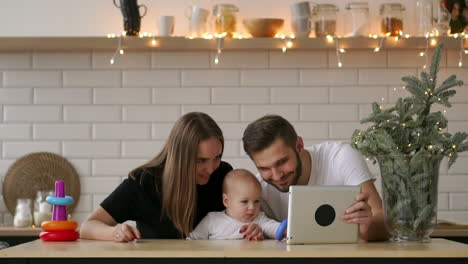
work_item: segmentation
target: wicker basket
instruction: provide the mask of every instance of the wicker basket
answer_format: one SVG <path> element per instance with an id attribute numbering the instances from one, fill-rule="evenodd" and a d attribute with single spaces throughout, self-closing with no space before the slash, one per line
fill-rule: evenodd
<path id="1" fill-rule="evenodd" d="M 67 207 L 67 213 L 71 213 L 78 203 L 80 195 L 80 185 L 79 176 L 71 163 L 61 156 L 53 153 L 43 152 L 39 152 L 26 155 L 15 161 L 10 167 L 4 179 L 2 192 L 5 204 L 9 211 L 14 215 L 17 199 L 20 198 L 28 198 L 34 201 L 38 190 L 54 190 L 55 186 L 55 181 L 60 180 L 64 180 L 66 194 L 72 196 L 76 202 Z"/>

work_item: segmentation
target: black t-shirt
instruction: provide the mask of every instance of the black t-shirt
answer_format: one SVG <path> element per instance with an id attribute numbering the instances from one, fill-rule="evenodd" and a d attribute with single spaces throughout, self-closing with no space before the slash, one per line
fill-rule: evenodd
<path id="1" fill-rule="evenodd" d="M 137 227 L 143 238 L 163 239 L 182 238 L 181 235 L 170 220 L 166 218 L 161 219 L 162 205 L 161 172 L 154 169 L 140 169 L 135 174 L 135 179 L 128 177 L 100 204 L 118 223 L 122 223 L 128 220 L 136 221 Z M 194 228 L 208 212 L 215 211 L 221 211 L 225 209 L 222 200 L 222 185 L 225 175 L 233 169 L 230 164 L 222 161 L 218 169 L 212 173 L 207 184 L 203 185 L 197 185 L 197 207 Z"/>

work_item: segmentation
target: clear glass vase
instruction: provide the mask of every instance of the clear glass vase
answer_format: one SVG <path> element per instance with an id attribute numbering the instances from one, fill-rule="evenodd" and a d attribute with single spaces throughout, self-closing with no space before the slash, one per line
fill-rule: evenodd
<path id="1" fill-rule="evenodd" d="M 395 242 L 430 242 L 430 235 L 433 231 L 436 224 L 437 210 L 439 166 L 442 159 L 441 155 L 433 156 L 422 155 L 406 156 L 402 155 L 400 156 L 382 156 L 376 157 L 380 167 L 382 182 L 383 201 L 385 226 L 391 235 L 390 241 Z"/>

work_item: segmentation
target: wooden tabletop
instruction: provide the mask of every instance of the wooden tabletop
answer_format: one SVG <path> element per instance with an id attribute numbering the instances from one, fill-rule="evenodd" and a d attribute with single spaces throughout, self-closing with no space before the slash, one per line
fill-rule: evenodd
<path id="1" fill-rule="evenodd" d="M 438 224 L 435 229 L 431 236 L 434 237 L 468 237 L 468 225 L 439 224 Z M 35 228 L 31 227 L 23 228 L 18 228 L 10 226 L 0 226 L 0 237 L 10 236 L 14 237 L 15 236 L 19 237 L 22 236 L 39 236 L 39 233 L 43 230 L 40 228 Z"/>
<path id="2" fill-rule="evenodd" d="M 139 242 L 120 243 L 106 241 L 80 240 L 72 242 L 45 242 L 41 240 L 37 240 L 9 248 L 0 251 L 0 258 L 468 258 L 468 245 L 443 239 L 433 239 L 431 243 L 396 243 L 384 242 L 349 244 L 293 245 L 289 246 L 285 243 L 272 240 L 253 242 L 237 240 L 146 240 Z"/>

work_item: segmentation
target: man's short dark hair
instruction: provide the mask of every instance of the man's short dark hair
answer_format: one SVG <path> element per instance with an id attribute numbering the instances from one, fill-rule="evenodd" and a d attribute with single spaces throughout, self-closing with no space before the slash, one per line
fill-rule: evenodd
<path id="1" fill-rule="evenodd" d="M 283 139 L 286 145 L 294 149 L 297 141 L 297 134 L 290 122 L 278 115 L 267 115 L 260 118 L 249 124 L 244 132 L 242 140 L 243 140 L 243 146 L 246 153 L 252 158 L 252 154 L 263 150 L 268 147 L 278 138 Z"/>

